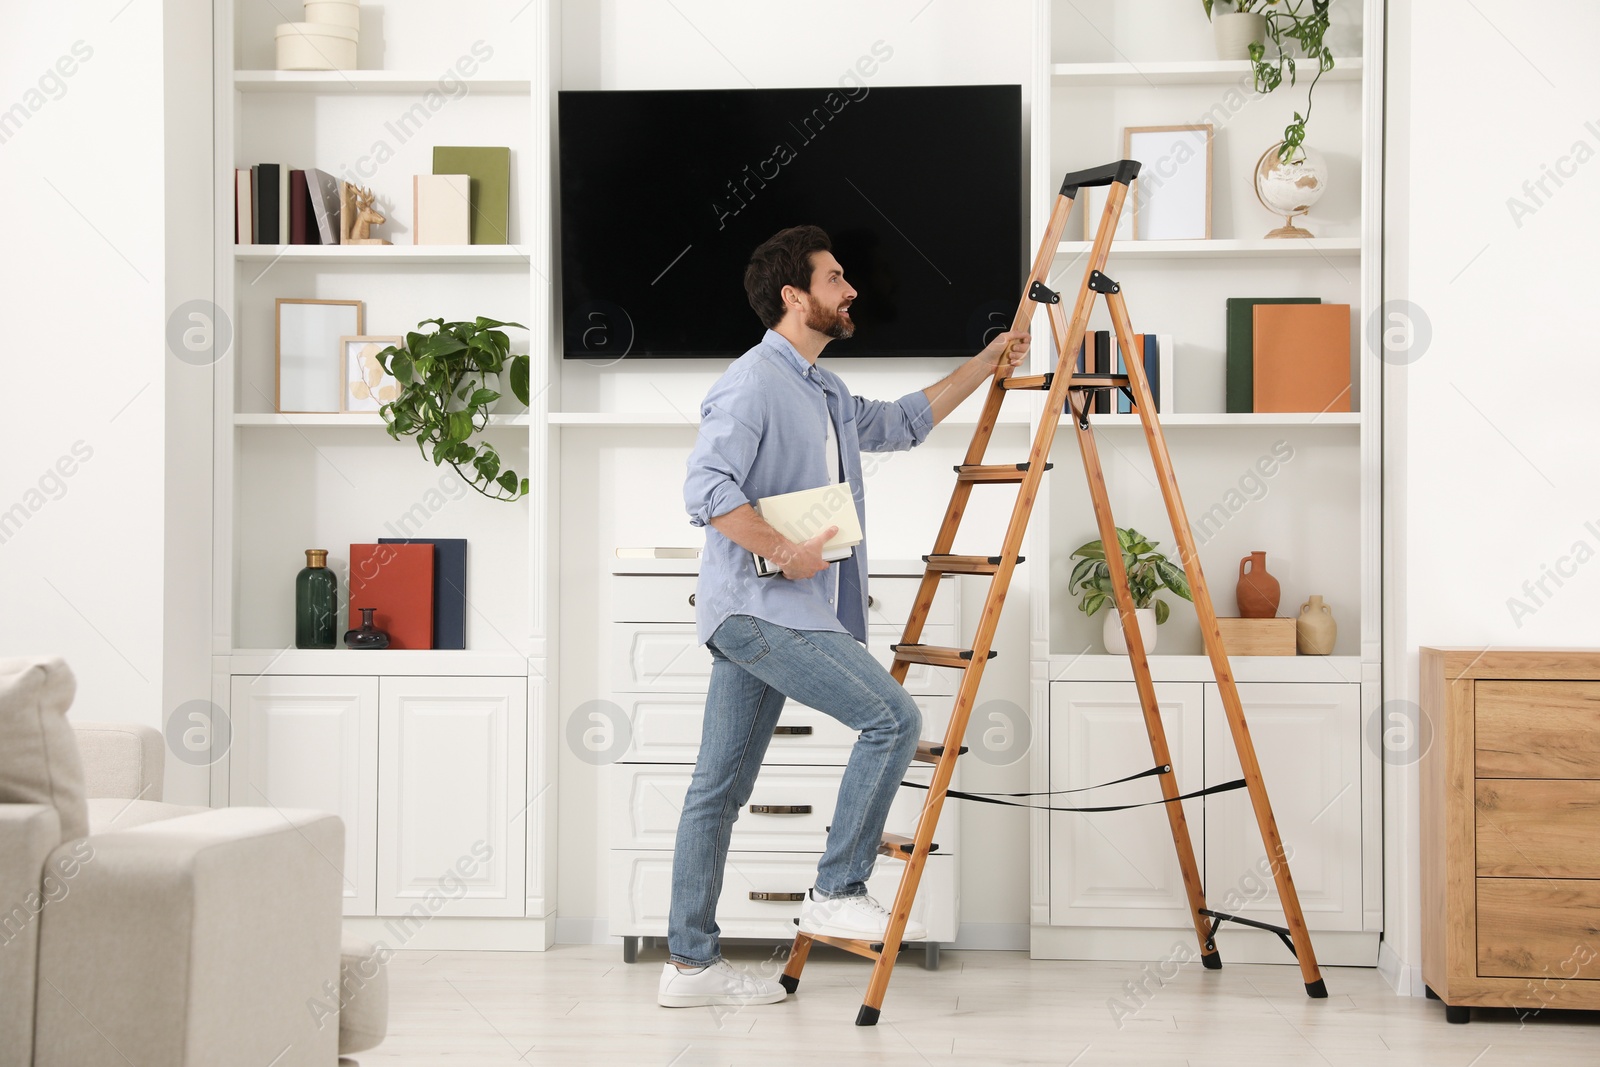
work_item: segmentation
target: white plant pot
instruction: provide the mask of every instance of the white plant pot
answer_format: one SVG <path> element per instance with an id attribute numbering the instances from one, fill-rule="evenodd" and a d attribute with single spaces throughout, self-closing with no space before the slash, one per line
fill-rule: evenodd
<path id="1" fill-rule="evenodd" d="M 1119 612 L 1113 607 L 1107 614 L 1103 624 L 1102 635 L 1107 652 L 1114 655 L 1128 655 L 1128 647 L 1125 641 Z M 1135 614 L 1143 644 L 1144 651 L 1148 655 L 1154 652 L 1157 644 L 1157 623 L 1154 608 L 1135 609 Z"/>
<path id="2" fill-rule="evenodd" d="M 1246 60 L 1250 59 L 1249 46 L 1252 42 L 1264 44 L 1266 35 L 1266 19 L 1261 13 L 1215 13 L 1212 20 L 1218 60 Z"/>
<path id="3" fill-rule="evenodd" d="M 299 70 L 357 70 L 357 54 L 358 30 L 334 23 L 299 22 L 279 24 L 276 29 L 277 69 L 286 71 Z"/>

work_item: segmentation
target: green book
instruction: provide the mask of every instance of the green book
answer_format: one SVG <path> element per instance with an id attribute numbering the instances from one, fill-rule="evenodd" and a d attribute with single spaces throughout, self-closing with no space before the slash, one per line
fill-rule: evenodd
<path id="1" fill-rule="evenodd" d="M 510 152 L 509 147 L 457 147 L 435 146 L 433 153 L 433 171 L 434 175 L 453 174 L 469 175 L 470 219 L 470 243 L 475 244 L 509 244 Z"/>
<path id="2" fill-rule="evenodd" d="M 1226 412 L 1231 413 L 1248 413 L 1254 410 L 1253 387 L 1253 307 L 1258 304 L 1320 304 L 1320 297 L 1288 297 L 1284 298 L 1227 298 L 1226 306 Z"/>

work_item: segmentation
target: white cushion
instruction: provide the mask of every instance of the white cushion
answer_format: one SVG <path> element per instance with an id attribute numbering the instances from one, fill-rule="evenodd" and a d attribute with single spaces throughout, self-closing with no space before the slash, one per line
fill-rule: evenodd
<path id="1" fill-rule="evenodd" d="M 341 940 L 339 1052 L 343 1055 L 373 1048 L 383 1041 L 387 1033 L 388 989 L 385 959 L 376 946 L 345 932 Z"/>
<path id="2" fill-rule="evenodd" d="M 95 834 L 128 829 L 154 822 L 205 812 L 212 809 L 204 806 L 190 806 L 143 800 L 127 800 L 119 798 L 90 798 L 87 802 L 90 831 Z"/>
<path id="3" fill-rule="evenodd" d="M 65 718 L 75 693 L 75 678 L 62 659 L 7 659 L 0 659 L 0 803 L 46 804 L 57 809 L 63 842 L 87 836 L 88 826 L 83 769 L 72 729 Z"/>

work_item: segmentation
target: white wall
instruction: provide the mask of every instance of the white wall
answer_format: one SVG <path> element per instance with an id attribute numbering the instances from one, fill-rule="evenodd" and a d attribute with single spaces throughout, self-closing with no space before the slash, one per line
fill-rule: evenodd
<path id="1" fill-rule="evenodd" d="M 1386 381 L 1386 514 L 1389 536 L 1386 699 L 1418 700 L 1418 648 L 1423 645 L 1596 646 L 1593 605 L 1600 588 L 1600 485 L 1593 454 L 1600 373 L 1593 346 L 1600 188 L 1600 74 L 1587 44 L 1600 32 L 1600 9 L 1581 0 L 1552 0 L 1527 20 L 1508 8 L 1436 0 L 1391 0 L 1386 298 L 1409 301 L 1432 332 L 1430 346 L 1394 356 Z M 1387 792 L 1386 942 L 1408 969 L 1401 978 L 1420 984 L 1416 767 L 1391 770 Z M 1535 188 L 1548 167 L 1567 172 Z"/>
<path id="2" fill-rule="evenodd" d="M 562 47 L 563 89 L 604 89 L 832 85 L 880 40 L 894 50 L 871 84 L 1019 83 L 1027 94 L 1031 72 L 1031 5 L 1023 0 L 975 4 L 829 0 L 801 7 L 720 0 L 574 2 L 563 7 Z M 560 720 L 599 693 L 597 644 L 603 639 L 609 594 L 596 577 L 609 572 L 615 545 L 700 544 L 703 535 L 689 526 L 681 504 L 682 462 L 695 436 L 688 429 L 564 431 L 560 501 L 562 571 Z M 1028 854 L 1026 818 L 957 804 L 946 815 L 962 818 L 963 942 L 1026 946 Z M 561 747 L 559 773 L 559 940 L 585 940 L 605 934 L 605 774 Z M 935 531 L 948 492 L 948 470 L 971 435 L 968 428 L 942 427 L 925 447 L 883 465 L 883 476 L 868 481 L 869 522 L 877 521 L 873 558 L 917 558 Z M 643 375 L 625 364 L 604 374 L 584 364 L 562 366 L 561 403 L 564 410 L 693 410 L 726 361 L 655 361 Z M 1003 699 L 1028 707 L 1026 612 L 1014 605 L 996 640 L 1002 655 L 987 672 L 982 700 Z M 957 361 L 932 361 L 910 370 L 900 361 L 856 360 L 836 367 L 862 396 L 894 397 L 932 383 Z M 977 789 L 1025 790 L 1026 758 L 1005 769 L 966 763 L 963 784 Z M 1019 429 L 996 440 L 997 450 L 1026 449 Z"/>
<path id="3" fill-rule="evenodd" d="M 166 409 L 164 325 L 163 5 L 106 0 L 41 5 L 7 1 L 0 43 L 0 202 L 8 206 L 0 216 L 0 285 L 12 330 L 2 357 L 5 411 L 0 434 L 0 655 L 60 654 L 69 661 L 80 680 L 75 715 L 161 725 L 163 700 L 164 442 Z"/>

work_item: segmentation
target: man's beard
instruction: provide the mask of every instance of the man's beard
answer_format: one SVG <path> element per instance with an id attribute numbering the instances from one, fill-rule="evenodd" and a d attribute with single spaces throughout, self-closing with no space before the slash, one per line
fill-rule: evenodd
<path id="1" fill-rule="evenodd" d="M 834 339 L 849 339 L 853 334 L 855 328 L 853 322 L 843 315 L 835 308 L 831 314 L 814 302 L 806 315 L 805 325 L 810 329 Z"/>

